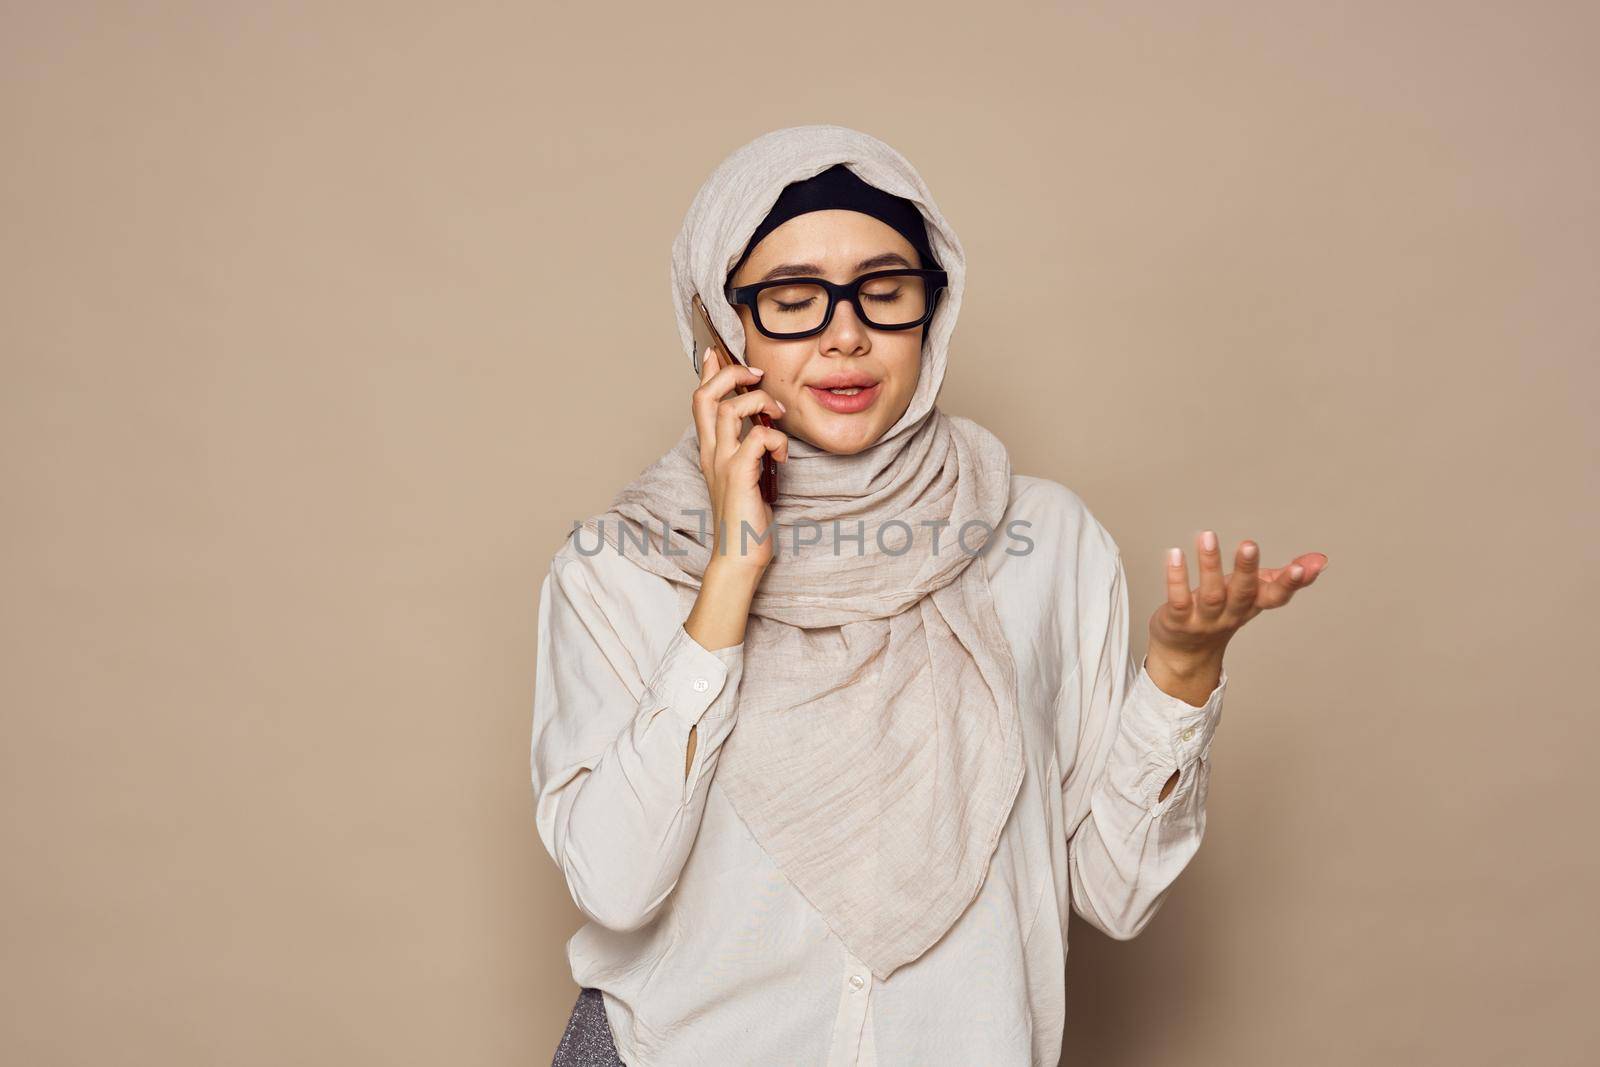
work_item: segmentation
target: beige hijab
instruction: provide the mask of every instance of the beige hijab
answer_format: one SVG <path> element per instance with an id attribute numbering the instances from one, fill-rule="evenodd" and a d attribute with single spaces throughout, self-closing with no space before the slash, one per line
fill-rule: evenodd
<path id="1" fill-rule="evenodd" d="M 918 173 L 900 153 L 872 136 L 833 124 L 779 129 L 741 147 L 719 165 L 696 196 L 672 249 L 672 285 L 681 341 L 694 360 L 690 296 L 698 290 L 728 345 L 743 358 L 743 322 L 722 294 L 725 276 L 784 187 L 842 161 L 866 182 L 915 202 L 927 223 L 932 250 L 949 276 L 949 288 L 928 325 L 918 386 L 907 411 L 874 445 L 855 455 L 834 455 L 793 437 L 773 510 L 777 550 L 751 605 L 734 729 L 725 742 L 714 778 L 754 838 L 845 944 L 881 980 L 934 945 L 976 897 L 1023 776 L 1023 751 L 1012 661 L 992 601 L 979 543 L 1000 524 L 1009 498 L 1010 462 L 1002 442 L 972 420 L 943 414 L 935 405 L 964 288 L 964 252 Z M 584 523 L 630 559 L 678 586 L 686 616 L 710 558 L 709 501 L 692 423 L 673 447 L 616 496 L 609 511 Z M 956 544 L 966 522 L 966 548 Z"/>

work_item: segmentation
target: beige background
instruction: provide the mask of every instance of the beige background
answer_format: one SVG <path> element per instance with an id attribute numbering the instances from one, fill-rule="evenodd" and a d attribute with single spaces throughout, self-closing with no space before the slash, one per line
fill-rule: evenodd
<path id="1" fill-rule="evenodd" d="M 1145 935 L 1121 944 L 1073 924 L 1067 1064 L 1579 1063 L 1599 1036 L 1595 850 L 1596 384 L 1600 224 L 1595 5 L 1458 3 L 498 5 L 36 3 L 5 3 L 0 42 L 4 552 L 0 556 L 4 977 L 0 1057 L 6 1064 L 547 1064 L 575 994 L 562 950 L 580 918 L 534 832 L 527 767 L 537 586 L 570 521 L 597 510 L 687 422 L 692 375 L 676 343 L 667 285 L 668 245 L 697 186 L 728 150 L 777 125 L 835 120 L 884 137 L 916 162 L 969 249 L 971 278 L 943 404 L 1000 432 L 1019 471 L 1056 478 L 1081 493 L 1131 561 L 1139 648 L 1160 588 L 1160 551 L 1204 526 L 1262 542 L 1269 564 L 1312 549 L 1332 557 L 1325 581 L 1235 641 L 1204 846 Z"/>

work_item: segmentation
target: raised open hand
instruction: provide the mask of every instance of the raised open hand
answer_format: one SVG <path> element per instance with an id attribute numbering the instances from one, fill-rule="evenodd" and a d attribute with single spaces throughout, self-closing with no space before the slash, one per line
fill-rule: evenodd
<path id="1" fill-rule="evenodd" d="M 1226 578 L 1222 572 L 1219 543 L 1213 530 L 1205 530 L 1196 536 L 1200 583 L 1197 590 L 1190 587 L 1187 563 L 1181 548 L 1171 548 L 1166 570 L 1167 600 L 1151 616 L 1149 627 L 1150 641 L 1147 664 L 1153 680 L 1165 691 L 1199 706 L 1218 681 L 1224 649 L 1238 629 L 1263 611 L 1284 606 L 1302 588 L 1315 582 L 1328 565 L 1328 555 L 1318 552 L 1303 553 L 1284 567 L 1259 568 L 1259 546 L 1249 539 L 1241 542 L 1235 554 L 1235 569 Z"/>

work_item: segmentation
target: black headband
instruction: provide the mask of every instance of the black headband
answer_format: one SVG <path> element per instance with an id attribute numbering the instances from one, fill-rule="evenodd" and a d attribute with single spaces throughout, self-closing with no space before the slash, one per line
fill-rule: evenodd
<path id="1" fill-rule="evenodd" d="M 929 245 L 925 221 L 920 211 L 912 201 L 877 188 L 864 181 L 841 162 L 810 178 L 791 183 L 784 189 L 768 214 L 750 238 L 739 260 L 727 274 L 731 278 L 746 261 L 755 247 L 766 235 L 791 218 L 808 212 L 830 209 L 854 210 L 879 219 L 904 236 L 920 255 L 923 269 L 939 269 Z"/>

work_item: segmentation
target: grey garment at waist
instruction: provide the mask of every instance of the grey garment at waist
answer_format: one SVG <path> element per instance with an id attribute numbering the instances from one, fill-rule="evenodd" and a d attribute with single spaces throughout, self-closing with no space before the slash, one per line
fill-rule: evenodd
<path id="1" fill-rule="evenodd" d="M 602 993 L 598 988 L 585 988 L 581 990 L 552 1062 L 552 1067 L 626 1067 L 617 1051 L 604 1007 Z"/>

